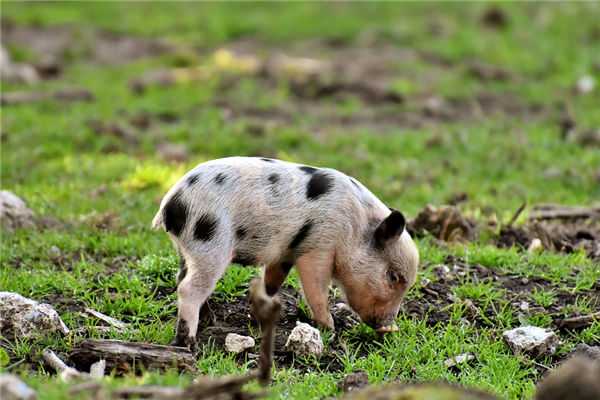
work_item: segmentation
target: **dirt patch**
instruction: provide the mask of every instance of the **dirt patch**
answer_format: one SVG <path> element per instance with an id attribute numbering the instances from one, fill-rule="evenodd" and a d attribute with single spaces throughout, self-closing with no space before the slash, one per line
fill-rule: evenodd
<path id="1" fill-rule="evenodd" d="M 105 65 L 118 65 L 162 54 L 171 50 L 171 46 L 162 40 L 80 29 L 66 25 L 43 26 L 29 25 L 19 25 L 3 20 L 1 28 L 2 38 L 2 43 L 22 47 L 33 52 L 37 56 L 36 67 L 40 72 L 42 76 L 57 76 L 59 71 L 55 70 L 48 74 L 48 60 L 52 59 L 62 64 L 74 55 L 81 56 L 89 62 L 97 63 Z M 61 68 L 54 63 L 52 68 Z"/>
<path id="2" fill-rule="evenodd" d="M 220 349 L 224 348 L 225 337 L 229 333 L 234 333 L 256 337 L 259 330 L 258 324 L 250 317 L 249 294 L 244 295 L 229 303 L 218 302 L 213 299 L 208 300 L 211 315 L 204 315 L 205 322 L 198 329 L 197 340 L 200 346 L 213 345 Z M 293 353 L 283 349 L 288 337 L 295 326 L 297 321 L 311 323 L 310 319 L 299 306 L 301 295 L 289 285 L 285 285 L 279 292 L 283 307 L 280 319 L 276 329 L 274 358 L 276 366 L 290 367 L 295 360 Z M 341 300 L 330 297 L 330 306 L 336 327 L 336 337 L 359 323 L 359 317 L 346 307 L 342 307 L 337 303 Z M 343 370 L 343 366 L 337 358 L 338 352 L 343 350 L 343 346 L 335 337 L 326 348 L 325 352 L 319 360 L 321 367 L 333 372 Z M 296 362 L 295 366 L 301 369 L 310 369 L 311 366 Z M 367 351 L 361 347 L 360 355 L 367 355 Z M 245 355 L 236 356 L 240 361 L 244 360 Z M 260 337 L 256 342 L 260 345 Z"/>
<path id="3" fill-rule="evenodd" d="M 572 207 L 553 205 L 538 205 L 532 207 L 528 220 L 524 223 L 518 226 L 513 225 L 525 206 L 523 204 L 509 222 L 501 227 L 498 234 L 493 233 L 493 243 L 500 247 L 510 247 L 517 246 L 534 252 L 542 249 L 570 253 L 583 249 L 592 260 L 600 260 L 600 208 Z M 453 242 L 477 239 L 478 231 L 485 230 L 497 230 L 495 226 L 485 226 L 472 218 L 465 218 L 456 206 L 448 205 L 436 207 L 429 205 L 414 218 L 408 220 L 407 229 L 413 236 L 422 237 L 428 233 L 445 242 Z"/>
<path id="4" fill-rule="evenodd" d="M 523 278 L 512 275 L 501 274 L 480 264 L 469 265 L 459 258 L 448 256 L 445 263 L 434 266 L 433 273 L 440 279 L 423 284 L 418 288 L 421 298 L 408 298 L 402 304 L 401 309 L 409 316 L 427 320 L 427 326 L 433 326 L 440 322 L 445 323 L 449 321 L 451 312 L 448 308 L 454 306 L 466 307 L 465 323 L 481 327 L 490 327 L 489 321 L 494 321 L 497 317 L 496 311 L 504 306 L 507 300 L 511 300 L 510 306 L 515 310 L 515 319 L 521 315 L 530 316 L 540 313 L 548 315 L 552 318 L 551 329 L 563 329 L 563 321 L 567 318 L 579 316 L 578 312 L 573 308 L 579 298 L 585 298 L 593 304 L 600 304 L 600 282 L 596 283 L 590 290 L 584 290 L 574 293 L 564 290 L 560 290 L 549 280 L 538 277 Z M 464 282 L 476 284 L 494 282 L 495 289 L 505 291 L 497 300 L 493 307 L 479 308 L 483 305 L 476 299 L 472 300 L 459 298 L 451 290 L 459 286 Z M 551 305 L 543 306 L 536 304 L 530 295 L 535 290 L 543 290 L 555 292 L 555 298 Z M 432 265 L 424 265 L 421 269 L 427 269 Z"/>
<path id="5" fill-rule="evenodd" d="M 178 69 L 162 69 L 151 71 L 132 81 L 130 85 L 134 92 L 143 95 L 145 87 L 154 85 L 169 86 L 177 83 L 188 84 L 215 80 L 219 81 L 218 98 L 209 104 L 223 109 L 226 120 L 248 119 L 259 124 L 275 123 L 285 125 L 305 123 L 311 126 L 341 127 L 345 129 L 361 129 L 367 127 L 376 131 L 401 128 L 417 128 L 451 122 L 470 122 L 498 114 L 536 120 L 548 114 L 548 107 L 528 103 L 511 92 L 494 92 L 484 89 L 470 98 L 445 98 L 435 93 L 435 87 L 441 76 L 471 74 L 483 81 L 495 80 L 522 81 L 528 79 L 503 68 L 472 59 L 468 66 L 454 65 L 441 57 L 411 49 L 379 43 L 373 45 L 355 44 L 340 46 L 321 39 L 290 44 L 284 51 L 267 46 L 253 38 L 244 38 L 240 44 L 234 42 L 205 56 L 203 63 Z M 283 84 L 289 88 L 289 99 L 281 104 L 264 109 L 257 108 L 253 100 L 235 99 L 246 77 L 251 77 L 255 85 L 261 86 L 263 92 L 276 92 Z M 405 66 L 415 62 L 425 63 L 428 67 L 415 72 Z M 344 110 L 343 105 L 350 100 L 360 103 L 354 111 Z"/>
<path id="6" fill-rule="evenodd" d="M 522 225 L 515 227 L 510 224 L 502 227 L 499 234 L 494 241 L 497 246 L 504 247 L 520 246 L 524 248 L 529 248 L 535 240 L 539 241 L 542 247 L 547 250 L 553 249 L 557 251 L 569 253 L 582 249 L 594 260 L 600 260 L 600 209 L 596 208 L 574 207 L 568 207 L 553 205 L 533 206 L 529 221 Z"/>

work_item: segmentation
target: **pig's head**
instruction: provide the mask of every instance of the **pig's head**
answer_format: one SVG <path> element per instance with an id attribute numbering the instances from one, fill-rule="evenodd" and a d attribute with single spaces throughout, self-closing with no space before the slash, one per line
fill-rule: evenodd
<path id="1" fill-rule="evenodd" d="M 407 292 L 415 283 L 419 256 L 417 248 L 409 234 L 405 229 L 406 224 L 404 216 L 397 210 L 391 208 L 391 213 L 377 226 L 374 232 L 369 232 L 363 246 L 354 253 L 355 255 L 337 275 L 338 279 L 344 288 L 349 304 L 360 316 L 363 322 L 380 333 L 396 330 L 395 322 L 401 302 Z"/>

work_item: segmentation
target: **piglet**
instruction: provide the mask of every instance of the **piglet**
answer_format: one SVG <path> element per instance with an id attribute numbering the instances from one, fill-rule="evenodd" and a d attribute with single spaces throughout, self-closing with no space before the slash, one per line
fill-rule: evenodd
<path id="1" fill-rule="evenodd" d="M 344 290 L 350 306 L 357 312 L 364 323 L 379 332 L 396 330 L 395 322 L 401 301 L 415 281 L 419 256 L 417 248 L 405 228 L 405 218 L 400 211 L 387 207 L 357 180 L 333 169 L 312 167 L 268 158 L 232 157 L 201 163 L 180 179 L 166 194 L 153 221 L 153 227 L 162 227 L 170 236 L 181 258 L 181 267 L 177 277 L 179 301 L 175 344 L 196 349 L 196 334 L 200 309 L 229 265 L 234 263 L 264 267 L 263 282 L 268 295 L 274 295 L 284 282 L 292 266 L 296 266 L 306 300 L 317 324 L 333 329 L 334 324 L 328 305 L 328 287 L 332 279 Z"/>

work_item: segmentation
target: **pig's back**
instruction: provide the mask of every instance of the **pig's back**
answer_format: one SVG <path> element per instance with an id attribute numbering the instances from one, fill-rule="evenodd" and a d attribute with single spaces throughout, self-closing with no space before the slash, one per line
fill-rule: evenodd
<path id="1" fill-rule="evenodd" d="M 240 262 L 250 264 L 265 264 L 281 261 L 282 256 L 288 263 L 310 250 L 335 247 L 339 241 L 356 234 L 374 209 L 386 208 L 373 194 L 355 180 L 336 170 L 306 166 L 272 159 L 252 157 L 233 157 L 209 161 L 198 165 L 184 176 L 167 194 L 163 203 L 171 196 L 178 195 L 188 207 L 188 219 L 195 221 L 208 216 L 218 224 L 220 234 L 226 236 L 225 242 L 232 243 Z M 188 236 L 193 235 L 190 228 Z"/>

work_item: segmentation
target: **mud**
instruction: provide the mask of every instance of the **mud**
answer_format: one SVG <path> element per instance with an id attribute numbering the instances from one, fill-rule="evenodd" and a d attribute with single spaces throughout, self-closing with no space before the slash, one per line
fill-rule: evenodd
<path id="1" fill-rule="evenodd" d="M 44 26 L 28 25 L 18 25 L 3 19 L 1 28 L 2 42 L 8 44 L 25 48 L 33 52 L 37 58 L 35 66 L 43 77 L 55 77 L 60 75 L 61 69 L 74 57 L 80 57 L 89 62 L 104 65 L 119 65 L 145 58 L 159 55 L 171 51 L 171 46 L 161 40 L 124 35 L 98 31 L 80 29 L 67 25 Z"/>
<path id="2" fill-rule="evenodd" d="M 581 249 L 593 260 L 600 260 L 600 212 L 599 208 L 568 207 L 553 205 L 541 205 L 533 208 L 529 220 L 525 223 L 519 226 L 508 225 L 501 227 L 500 232 L 493 242 L 500 247 L 509 247 L 516 246 L 528 248 L 534 239 L 539 239 L 544 249 L 568 253 L 572 253 Z"/>

